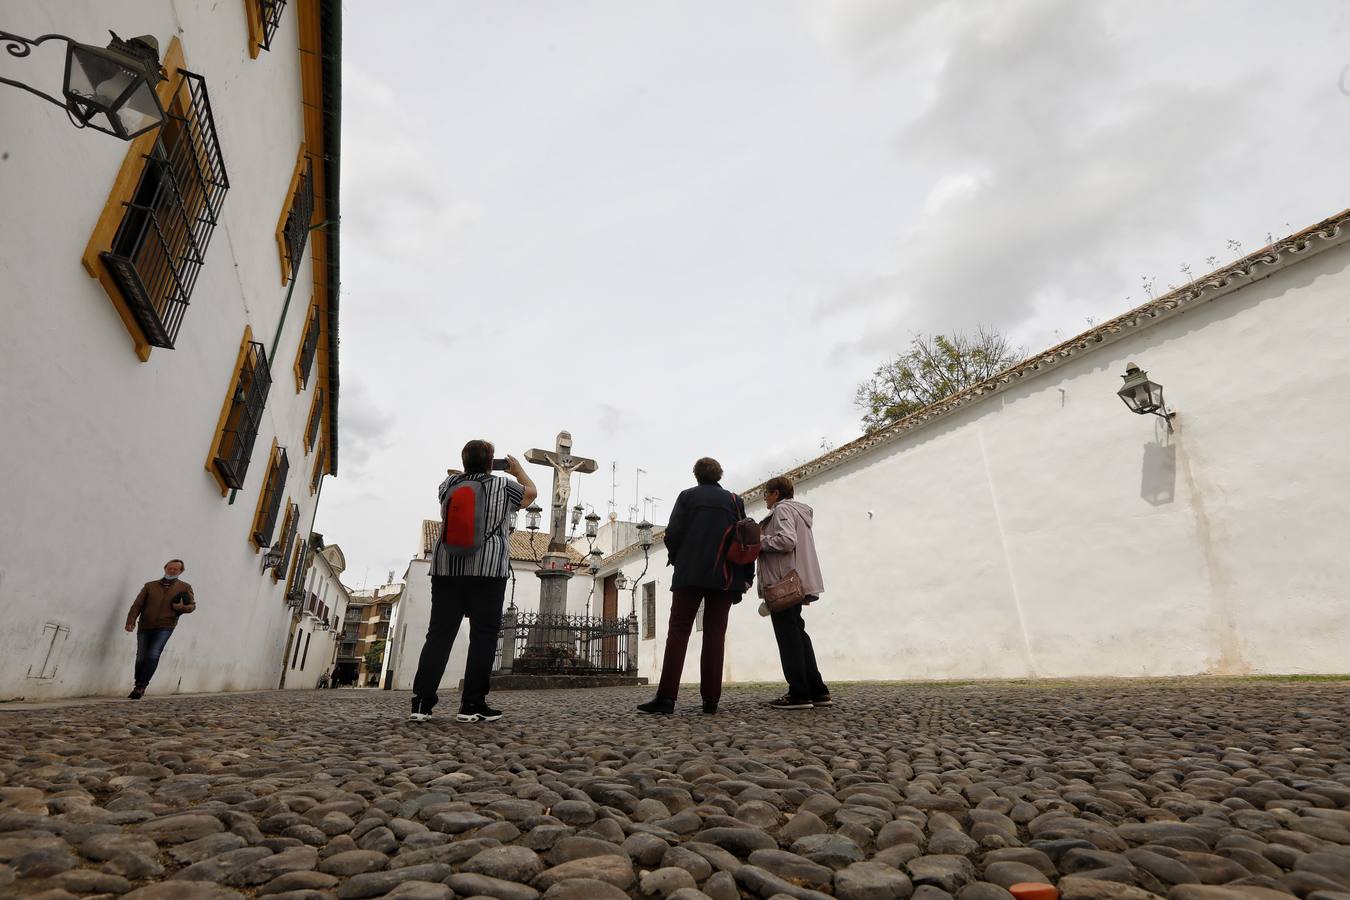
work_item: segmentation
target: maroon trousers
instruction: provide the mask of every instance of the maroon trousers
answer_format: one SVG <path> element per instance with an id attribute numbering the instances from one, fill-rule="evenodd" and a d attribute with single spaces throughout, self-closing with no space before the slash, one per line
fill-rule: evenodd
<path id="1" fill-rule="evenodd" d="M 672 590 L 672 605 L 661 677 L 657 693 L 658 697 L 674 700 L 677 696 L 689 638 L 701 603 L 705 604 L 703 626 L 703 639 L 700 666 L 700 691 L 704 703 L 718 703 L 722 689 L 725 636 L 730 608 L 739 594 L 728 591 L 719 591 L 697 588 L 685 588 Z"/>

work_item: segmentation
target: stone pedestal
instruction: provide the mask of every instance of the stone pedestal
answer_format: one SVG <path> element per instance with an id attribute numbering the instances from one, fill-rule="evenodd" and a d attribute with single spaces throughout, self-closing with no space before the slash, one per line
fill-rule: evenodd
<path id="1" fill-rule="evenodd" d="M 541 568 L 535 573 L 540 580 L 540 600 L 539 613 L 541 617 L 552 616 L 565 616 L 567 612 L 567 592 L 572 573 L 566 569 L 567 556 L 550 552 L 542 558 Z M 536 628 L 531 635 L 530 646 L 536 646 L 557 641 L 563 638 L 562 631 L 545 628 Z"/>

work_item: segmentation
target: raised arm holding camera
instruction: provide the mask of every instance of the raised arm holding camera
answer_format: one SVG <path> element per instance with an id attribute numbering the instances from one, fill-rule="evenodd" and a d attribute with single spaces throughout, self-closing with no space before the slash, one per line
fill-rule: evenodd
<path id="1" fill-rule="evenodd" d="M 431 560 L 432 608 L 428 631 L 414 680 L 410 719 L 420 722 L 430 717 L 456 635 L 465 616 L 470 620 L 469 644 L 458 720 L 464 722 L 494 721 L 503 715 L 486 703 L 510 566 L 509 539 L 510 525 L 518 509 L 533 502 L 539 492 L 515 456 L 494 460 L 494 445 L 482 440 L 471 440 L 462 449 L 463 473 L 451 473 L 439 486 L 442 530 Z M 506 471 L 506 477 L 493 477 L 493 471 Z"/>

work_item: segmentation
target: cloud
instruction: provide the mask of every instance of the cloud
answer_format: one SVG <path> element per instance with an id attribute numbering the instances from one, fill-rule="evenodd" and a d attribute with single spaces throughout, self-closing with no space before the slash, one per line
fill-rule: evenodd
<path id="1" fill-rule="evenodd" d="M 1196 229 L 1205 197 L 1224 190 L 1224 181 L 1241 168 L 1252 141 L 1243 106 L 1257 88 L 1251 77 L 1208 85 L 1186 73 L 1134 68 L 1136 49 L 1118 38 L 1105 6 L 1066 0 L 1040 2 L 971 7 L 942 16 L 944 54 L 926 109 L 898 126 L 894 147 L 903 160 L 928 172 L 931 186 L 918 220 L 901 234 L 890 264 L 837 290 L 823 306 L 866 311 L 873 327 L 835 347 L 834 357 L 892 351 L 912 332 L 971 328 L 980 323 L 1014 331 L 1052 297 L 1090 297 L 1133 276 L 1122 271 L 1121 247 L 1160 247 Z M 849 45 L 869 66 L 871 43 Z M 889 41 L 914 41 L 916 33 L 890 36 Z M 903 15 L 896 28 L 914 24 Z"/>
<path id="2" fill-rule="evenodd" d="M 355 480 L 359 478 L 373 458 L 392 443 L 396 418 L 385 403 L 373 396 L 363 383 L 344 376 L 339 435 L 345 477 Z"/>

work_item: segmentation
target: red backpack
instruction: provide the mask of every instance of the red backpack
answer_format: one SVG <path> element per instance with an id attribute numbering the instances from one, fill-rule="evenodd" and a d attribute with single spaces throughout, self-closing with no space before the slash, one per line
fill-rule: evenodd
<path id="1" fill-rule="evenodd" d="M 474 478 L 468 478 L 450 488 L 443 502 L 442 541 L 451 556 L 471 556 L 483 547 L 487 530 L 487 497 L 484 483 Z"/>
<path id="2" fill-rule="evenodd" d="M 741 518 L 731 525 L 724 534 L 723 543 L 726 561 L 734 564 L 747 564 L 755 562 L 760 554 L 762 536 L 760 524 L 745 515 L 744 505 L 738 495 L 732 494 L 735 507 Z"/>

